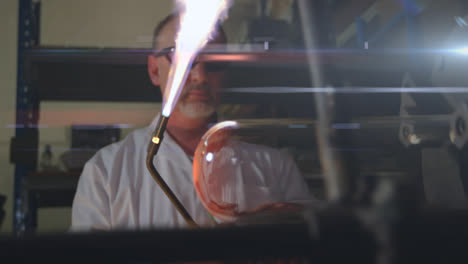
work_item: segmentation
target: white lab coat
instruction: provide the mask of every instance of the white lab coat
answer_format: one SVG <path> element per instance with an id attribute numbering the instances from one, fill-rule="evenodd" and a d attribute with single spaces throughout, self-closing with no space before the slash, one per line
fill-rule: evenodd
<path id="1" fill-rule="evenodd" d="M 101 149 L 85 166 L 79 181 L 72 208 L 72 230 L 77 231 L 94 230 L 168 228 L 185 227 L 185 222 L 147 170 L 145 162 L 148 144 L 159 117 L 156 117 L 150 126 L 135 131 L 128 135 L 124 140 Z M 213 226 L 213 220 L 201 203 L 193 185 L 192 168 L 192 161 L 170 136 L 167 132 L 157 155 L 154 159 L 155 166 L 163 178 L 187 210 L 197 224 L 205 226 Z M 276 150 L 268 148 L 262 148 L 263 157 L 268 157 L 268 163 L 263 162 L 257 173 L 256 178 L 264 178 L 262 182 L 270 184 L 261 187 L 269 192 L 271 202 L 281 202 L 302 200 L 310 200 L 311 196 L 304 181 L 292 159 Z M 255 162 L 256 157 L 252 156 L 250 161 Z"/>

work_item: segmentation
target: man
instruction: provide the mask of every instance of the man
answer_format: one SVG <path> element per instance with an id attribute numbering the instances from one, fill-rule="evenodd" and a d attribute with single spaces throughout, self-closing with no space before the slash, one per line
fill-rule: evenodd
<path id="1" fill-rule="evenodd" d="M 148 172 L 145 164 L 146 150 L 158 118 L 157 116 L 149 127 L 134 131 L 121 142 L 108 146 L 101 150 L 86 164 L 79 182 L 73 205 L 72 216 L 72 230 L 145 229 L 155 227 L 163 228 L 187 226 L 184 220 Z M 202 205 L 193 186 L 192 171 L 192 159 L 198 143 L 211 124 L 216 121 L 216 108 L 219 103 L 219 90 L 223 84 L 225 73 L 206 63 L 195 61 L 180 98 L 169 120 L 164 140 L 154 161 L 155 166 L 165 181 L 187 210 L 196 223 L 202 226 L 213 226 L 214 220 Z M 153 85 L 161 87 L 163 95 L 172 61 L 172 49 L 177 31 L 178 15 L 170 15 L 157 26 L 154 33 L 154 44 L 155 54 L 148 57 L 148 72 Z M 302 200 L 310 198 L 308 191 L 291 159 L 283 159 L 278 151 L 269 150 L 261 154 L 268 159 L 273 171 L 281 172 L 286 177 L 291 177 L 290 185 L 280 181 L 274 185 L 291 186 L 289 194 L 277 198 L 278 188 L 271 192 L 271 202 L 294 200 Z M 221 28 L 210 43 L 226 43 L 226 38 Z M 275 165 L 284 169 L 275 170 Z M 264 173 L 258 177 L 269 177 Z M 261 187 L 268 191 L 270 186 Z"/>

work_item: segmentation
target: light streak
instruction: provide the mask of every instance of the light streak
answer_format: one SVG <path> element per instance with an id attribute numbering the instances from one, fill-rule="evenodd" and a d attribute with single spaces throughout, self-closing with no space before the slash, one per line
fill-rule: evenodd
<path id="1" fill-rule="evenodd" d="M 468 47 L 466 48 L 457 49 L 456 52 L 464 55 L 468 55 Z"/>
<path id="2" fill-rule="evenodd" d="M 180 24 L 178 33 L 176 37 L 176 47 L 173 61 L 170 70 L 168 82 L 165 88 L 162 116 L 169 117 L 173 110 L 183 88 L 192 64 L 198 53 L 208 42 L 212 37 L 218 22 L 224 20 L 227 16 L 227 12 L 231 4 L 231 0 L 176 0 L 176 5 L 180 13 Z"/>
<path id="3" fill-rule="evenodd" d="M 370 94 L 391 93 L 426 93 L 430 94 L 437 93 L 457 94 L 464 93 L 468 93 L 468 87 L 348 87 L 344 88 L 324 87 L 319 87 L 315 88 L 311 87 L 248 87 L 244 88 L 227 88 L 222 91 L 225 93 L 238 93 L 261 94 L 294 94 L 317 93 L 330 93 L 351 94 L 372 93 Z"/>
<path id="4" fill-rule="evenodd" d="M 468 23 L 461 17 L 457 16 L 456 18 L 455 16 L 455 20 L 458 25 L 458 26 L 463 27 L 464 27 L 468 26 Z"/>

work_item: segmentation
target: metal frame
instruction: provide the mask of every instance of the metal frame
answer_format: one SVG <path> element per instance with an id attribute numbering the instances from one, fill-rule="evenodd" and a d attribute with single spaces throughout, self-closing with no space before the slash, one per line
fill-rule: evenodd
<path id="1" fill-rule="evenodd" d="M 27 175 L 36 170 L 37 164 L 38 131 L 37 126 L 39 111 L 39 103 L 35 95 L 34 89 L 25 80 L 25 63 L 24 56 L 25 52 L 39 43 L 39 24 L 40 2 L 32 0 L 19 0 L 19 7 L 18 33 L 17 78 L 16 117 L 16 123 L 15 138 L 13 138 L 11 148 L 11 162 L 15 164 L 13 220 L 13 230 L 15 234 L 20 235 L 28 231 L 35 225 L 36 219 L 30 216 L 35 215 L 25 211 L 26 198 L 23 194 L 22 187 L 22 182 Z"/>
<path id="2" fill-rule="evenodd" d="M 410 49 L 414 49 L 418 47 L 420 42 L 420 32 L 418 22 L 416 17 L 421 11 L 413 0 L 402 0 L 403 10 L 398 13 L 377 32 L 370 36 L 366 36 L 365 27 L 365 23 L 361 17 L 357 17 L 355 21 L 357 40 L 358 47 L 368 49 L 368 46 L 364 45 L 368 43 L 367 45 L 377 42 L 384 35 L 404 19 L 406 24 L 408 41 L 408 45 Z"/>

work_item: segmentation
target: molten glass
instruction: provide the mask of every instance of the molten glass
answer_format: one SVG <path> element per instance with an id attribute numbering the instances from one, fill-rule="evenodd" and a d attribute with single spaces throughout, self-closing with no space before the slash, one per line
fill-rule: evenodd
<path id="1" fill-rule="evenodd" d="M 291 201 L 285 202 L 285 196 L 282 192 L 285 178 L 280 177 L 288 175 L 291 171 L 281 169 L 289 166 L 283 166 L 285 160 L 279 151 L 262 145 L 247 143 L 244 139 L 254 136 L 251 130 L 241 130 L 245 126 L 233 121 L 226 121 L 218 124 L 211 128 L 204 136 L 197 147 L 194 158 L 193 168 L 194 186 L 203 205 L 215 218 L 223 222 L 234 222 L 254 214 L 263 213 L 283 213 L 296 212 L 303 207 Z"/>

